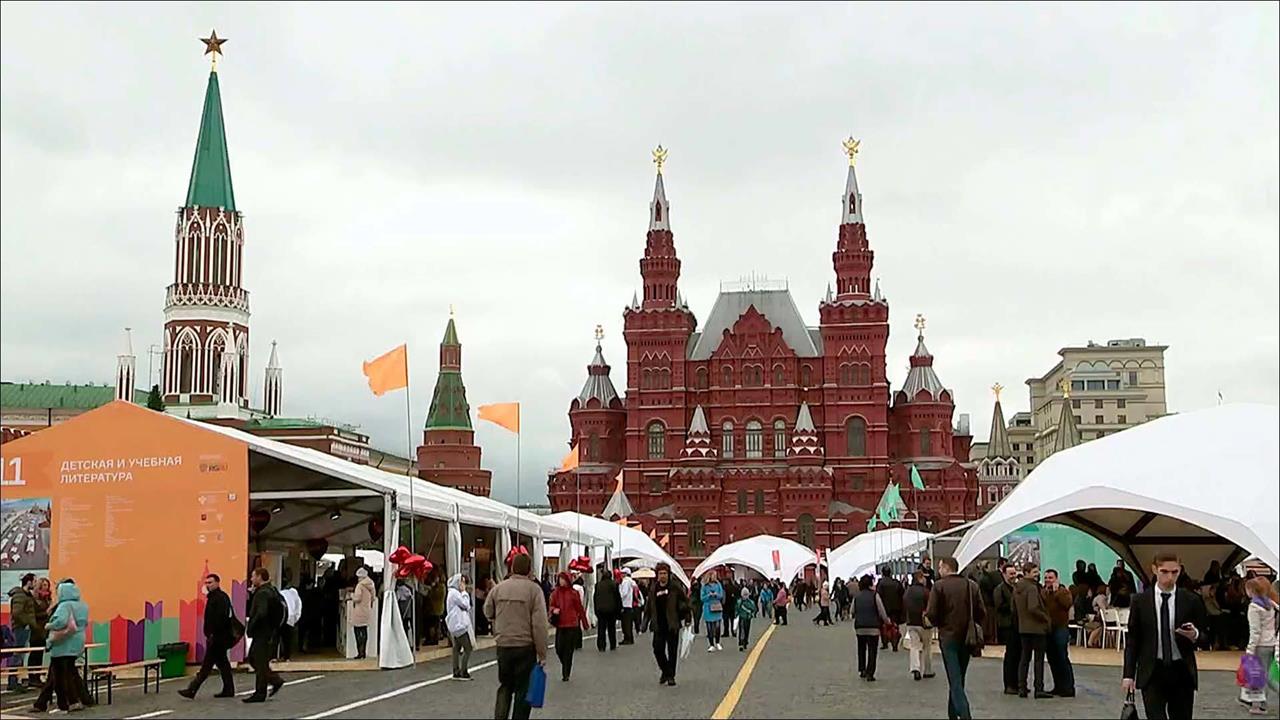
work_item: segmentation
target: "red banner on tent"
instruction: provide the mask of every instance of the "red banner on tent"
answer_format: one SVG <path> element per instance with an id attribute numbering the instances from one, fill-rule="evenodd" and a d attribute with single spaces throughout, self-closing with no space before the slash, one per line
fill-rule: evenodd
<path id="1" fill-rule="evenodd" d="M 780 551 L 776 549 L 772 551 L 772 558 L 773 568 L 776 572 L 781 570 L 780 557 Z"/>

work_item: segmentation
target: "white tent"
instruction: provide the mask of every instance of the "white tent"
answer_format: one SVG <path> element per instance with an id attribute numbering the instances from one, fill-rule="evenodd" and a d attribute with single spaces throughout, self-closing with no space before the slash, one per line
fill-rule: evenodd
<path id="1" fill-rule="evenodd" d="M 741 565 L 756 571 L 767 578 L 780 579 L 790 583 L 807 565 L 816 563 L 816 555 L 813 550 L 792 540 L 770 535 L 759 535 L 717 547 L 715 551 L 698 565 L 693 576 L 698 577 L 715 567 L 731 565 Z M 773 559 L 776 551 L 778 560 Z"/>
<path id="2" fill-rule="evenodd" d="M 890 528 L 884 530 L 862 533 L 858 535 L 831 551 L 828 557 L 828 576 L 832 578 L 843 578 L 847 581 L 853 581 L 865 574 L 875 575 L 875 568 L 884 562 L 912 555 L 924 551 L 932 534 L 904 528 Z"/>
<path id="3" fill-rule="evenodd" d="M 1213 559 L 1230 568 L 1252 553 L 1275 569 L 1280 561 L 1280 413 L 1275 406 L 1232 404 L 1158 419 L 1050 456 L 967 533 L 956 554 L 962 568 L 1003 537 L 1033 522 L 1054 522 L 1078 528 L 1108 545 L 1137 571 L 1145 573 L 1155 551 L 1177 551 L 1191 576 L 1200 577 Z"/>
<path id="4" fill-rule="evenodd" d="M 553 522 L 575 532 L 580 528 L 582 533 L 601 538 L 606 538 L 612 541 L 612 554 L 614 558 L 642 558 L 656 562 L 667 562 L 675 576 L 688 587 L 690 583 L 689 578 L 675 559 L 666 552 L 643 531 L 622 525 L 597 517 L 566 511 L 542 517 L 543 522 Z M 594 559 L 594 563 L 602 561 L 603 556 Z"/>

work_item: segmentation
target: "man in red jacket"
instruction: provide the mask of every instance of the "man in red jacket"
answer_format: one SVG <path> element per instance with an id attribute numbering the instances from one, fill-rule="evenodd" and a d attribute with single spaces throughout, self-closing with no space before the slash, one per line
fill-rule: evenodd
<path id="1" fill-rule="evenodd" d="M 579 595 L 573 586 L 571 576 L 566 572 L 561 572 L 558 577 L 556 587 L 550 595 L 549 611 L 551 623 L 556 629 L 555 644 L 556 652 L 562 666 L 562 681 L 568 682 L 571 674 L 574 651 L 581 645 L 583 631 L 591 627 Z"/>

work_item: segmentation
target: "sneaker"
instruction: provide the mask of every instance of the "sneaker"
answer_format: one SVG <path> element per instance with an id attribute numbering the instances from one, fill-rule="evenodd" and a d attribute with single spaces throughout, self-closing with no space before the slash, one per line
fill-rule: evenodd
<path id="1" fill-rule="evenodd" d="M 76 702 L 69 705 L 68 712 L 77 712 L 85 710 L 86 708 L 84 704 L 79 702 Z"/>
<path id="2" fill-rule="evenodd" d="M 190 688 L 185 688 L 177 691 L 177 694 L 185 698 L 190 699 L 195 699 L 196 691 Z"/>
<path id="3" fill-rule="evenodd" d="M 724 649 L 723 648 L 722 644 L 718 642 L 716 646 L 717 651 L 721 651 Z"/>
<path id="4" fill-rule="evenodd" d="M 1249 711 L 1251 715 L 1265 715 L 1269 713 L 1265 707 L 1256 706 L 1252 706 Z"/>
<path id="5" fill-rule="evenodd" d="M 713 643 L 707 647 L 707 652 L 714 652 L 716 651 L 716 647 Z"/>

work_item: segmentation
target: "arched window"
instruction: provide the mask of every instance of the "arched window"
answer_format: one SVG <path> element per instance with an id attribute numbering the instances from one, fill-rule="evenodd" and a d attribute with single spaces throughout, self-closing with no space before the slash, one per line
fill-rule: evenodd
<path id="1" fill-rule="evenodd" d="M 699 389 L 706 389 L 708 386 L 708 370 L 704 367 L 699 367 L 696 371 L 696 387 Z"/>
<path id="2" fill-rule="evenodd" d="M 764 514 L 764 492 L 761 488 L 754 491 L 754 513 L 758 515 Z"/>
<path id="3" fill-rule="evenodd" d="M 726 420 L 722 425 L 722 448 L 721 453 L 722 457 L 727 459 L 733 457 L 734 445 L 734 425 L 732 421 Z"/>
<path id="4" fill-rule="evenodd" d="M 931 430 L 926 429 L 920 430 L 920 456 L 928 456 L 932 454 Z"/>
<path id="5" fill-rule="evenodd" d="M 785 369 L 783 365 L 778 364 L 773 367 L 773 374 L 772 385 L 776 387 L 783 386 L 785 385 Z"/>
<path id="6" fill-rule="evenodd" d="M 773 423 L 774 433 L 774 458 L 780 458 L 785 457 L 787 446 L 787 439 L 786 424 L 784 420 L 778 419 Z"/>
<path id="7" fill-rule="evenodd" d="M 797 523 L 798 542 L 806 547 L 815 548 L 815 538 L 814 519 L 812 515 L 806 513 L 799 516 Z"/>
<path id="8" fill-rule="evenodd" d="M 662 389 L 670 389 L 671 385 L 671 372 L 669 368 L 664 368 L 658 371 L 659 375 L 659 387 Z"/>
<path id="9" fill-rule="evenodd" d="M 746 365 L 743 369 L 743 375 L 742 384 L 746 387 L 760 387 L 763 383 L 763 367 L 759 365 Z"/>
<path id="10" fill-rule="evenodd" d="M 812 369 L 810 365 L 806 364 L 801 367 L 800 376 L 800 382 L 801 386 L 807 388 L 812 384 Z"/>
<path id="11" fill-rule="evenodd" d="M 180 340 L 177 353 L 178 373 L 179 378 L 178 387 L 178 393 L 188 393 L 192 392 L 193 377 L 195 357 L 195 350 L 194 343 L 189 335 Z"/>
<path id="12" fill-rule="evenodd" d="M 698 515 L 689 517 L 688 525 L 689 551 L 691 555 L 700 556 L 704 554 L 705 544 L 705 522 L 702 516 Z"/>
<path id="13" fill-rule="evenodd" d="M 850 386 L 854 384 L 853 365 L 848 363 L 844 363 L 839 366 L 838 379 L 838 383 L 842 386 Z"/>
<path id="14" fill-rule="evenodd" d="M 858 375 L 856 379 L 857 384 L 865 386 L 871 384 L 871 369 L 869 364 L 861 364 L 857 366 L 858 370 Z"/>
<path id="15" fill-rule="evenodd" d="M 989 486 L 987 490 L 988 490 L 988 504 L 995 505 L 998 501 L 998 488 L 995 486 Z"/>
<path id="16" fill-rule="evenodd" d="M 652 388 L 652 371 L 648 368 L 643 368 L 641 374 L 641 381 L 640 388 L 646 390 Z"/>
<path id="17" fill-rule="evenodd" d="M 855 415 L 847 420 L 846 429 L 847 455 L 855 457 L 861 457 L 866 455 L 866 423 L 864 419 Z"/>
<path id="18" fill-rule="evenodd" d="M 758 420 L 749 420 L 746 426 L 746 457 L 751 458 L 761 458 L 763 455 L 763 426 Z"/>
<path id="19" fill-rule="evenodd" d="M 747 492 L 744 488 L 737 491 L 737 514 L 747 514 Z"/>
<path id="20" fill-rule="evenodd" d="M 722 367 L 721 387 L 733 387 L 733 372 L 731 366 L 726 365 Z"/>
<path id="21" fill-rule="evenodd" d="M 215 334 L 209 343 L 211 360 L 212 382 L 210 385 L 212 394 L 220 397 L 222 390 L 222 358 L 225 348 L 225 342 L 220 334 Z"/>
<path id="22" fill-rule="evenodd" d="M 590 433 L 588 441 L 588 449 L 587 458 L 594 461 L 598 461 L 601 459 L 600 444 L 600 439 L 597 433 Z"/>
<path id="23" fill-rule="evenodd" d="M 661 459 L 665 457 L 665 429 L 662 423 L 658 421 L 654 421 L 649 424 L 647 429 L 648 449 L 648 459 Z"/>

